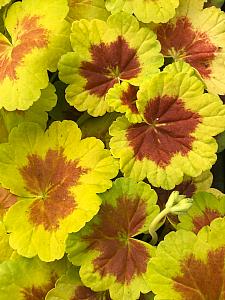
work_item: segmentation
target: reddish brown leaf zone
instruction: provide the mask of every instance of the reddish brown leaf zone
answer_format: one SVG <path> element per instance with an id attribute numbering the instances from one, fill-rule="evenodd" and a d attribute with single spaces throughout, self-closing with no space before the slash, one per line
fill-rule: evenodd
<path id="1" fill-rule="evenodd" d="M 127 91 L 123 91 L 121 98 L 122 104 L 127 105 L 131 111 L 131 112 L 135 114 L 139 114 L 138 110 L 136 106 L 137 97 L 138 87 L 131 85 L 129 85 Z"/>
<path id="2" fill-rule="evenodd" d="M 176 291 L 182 295 L 182 300 L 225 300 L 225 275 L 224 270 L 225 248 L 221 248 L 216 250 L 208 252 L 208 257 L 206 262 L 197 259 L 192 255 L 187 258 L 183 261 L 181 265 L 181 269 L 182 275 L 173 278 L 174 283 L 173 287 Z"/>
<path id="3" fill-rule="evenodd" d="M 17 202 L 17 197 L 8 190 L 2 187 L 0 187 L 0 218 L 2 218 L 10 207 Z"/>
<path id="4" fill-rule="evenodd" d="M 48 292 L 55 287 L 55 284 L 58 278 L 59 277 L 55 274 L 54 274 L 47 283 L 41 286 L 37 286 L 33 285 L 33 286 L 28 288 L 24 288 L 21 290 L 21 294 L 22 294 L 24 300 L 44 300 Z"/>
<path id="5" fill-rule="evenodd" d="M 12 45 L 10 42 L 0 41 L 0 81 L 1 81 L 8 77 L 11 80 L 17 80 L 17 75 L 16 70 L 23 62 L 26 55 L 32 52 L 33 49 L 37 48 L 39 49 L 47 47 L 48 43 L 48 31 L 39 25 L 39 21 L 40 17 L 38 16 L 25 16 L 22 21 L 18 24 L 17 31 L 17 35 L 14 37 L 15 41 Z"/>
<path id="6" fill-rule="evenodd" d="M 157 31 L 157 35 L 162 47 L 162 51 L 163 55 L 185 60 L 188 63 L 194 67 L 200 73 L 203 78 L 210 78 L 211 72 L 211 64 L 219 50 L 209 39 L 206 33 L 198 31 L 192 27 L 190 20 L 186 17 L 178 18 L 176 24 L 168 23 L 164 25 L 161 25 Z"/>
<path id="7" fill-rule="evenodd" d="M 211 208 L 206 208 L 202 214 L 201 216 L 195 216 L 192 221 L 194 225 L 194 227 L 192 231 L 197 234 L 204 226 L 210 225 L 210 224 L 214 219 L 225 216 L 223 215 L 219 212 L 215 210 L 209 209 Z"/>
<path id="8" fill-rule="evenodd" d="M 81 175 L 85 174 L 88 170 L 79 167 L 77 161 L 67 161 L 67 160 L 63 153 L 63 149 L 57 150 L 53 150 L 49 149 L 44 159 L 36 154 L 28 155 L 28 165 L 20 169 L 20 172 L 26 184 L 26 188 L 32 195 L 42 197 L 34 201 L 31 206 L 29 212 L 29 218 L 31 223 L 37 226 L 43 223 L 45 230 L 53 230 L 58 228 L 59 224 L 59 220 L 65 218 L 73 212 L 76 206 L 76 201 L 70 191 L 71 187 L 76 185 Z"/>
<path id="9" fill-rule="evenodd" d="M 78 286 L 75 291 L 75 295 L 69 300 L 111 300 L 111 299 L 108 292 L 95 292 L 90 289 L 90 288 L 83 286 Z"/>
<path id="10" fill-rule="evenodd" d="M 120 199 L 119 197 L 116 208 L 108 204 L 103 204 L 98 214 L 99 223 L 93 225 L 92 234 L 83 238 L 90 244 L 90 248 L 100 251 L 100 255 L 93 262 L 95 271 L 99 272 L 102 277 L 108 275 L 114 275 L 117 281 L 123 284 L 131 281 L 134 276 L 138 276 L 146 272 L 149 255 L 145 247 L 138 241 L 130 238 L 137 234 L 144 224 L 146 217 L 146 206 L 145 202 L 138 199 L 134 199 L 132 200 L 125 197 Z"/>
<path id="11" fill-rule="evenodd" d="M 200 116 L 196 113 L 184 108 L 184 105 L 181 100 L 174 97 L 166 96 L 157 97 L 149 102 L 144 114 L 147 123 L 143 123 L 131 125 L 127 130 L 127 134 L 126 135 L 130 146 L 133 148 L 134 154 L 137 160 L 142 160 L 146 158 L 153 161 L 161 167 L 165 167 L 169 165 L 172 158 L 175 154 L 179 153 L 183 156 L 186 156 L 191 149 L 194 139 L 191 134 L 194 132 L 201 120 Z"/>
<path id="12" fill-rule="evenodd" d="M 102 43 L 98 45 L 93 45 L 90 50 L 92 60 L 91 62 L 83 61 L 80 68 L 80 74 L 87 79 L 87 83 L 85 89 L 91 94 L 101 97 L 105 96 L 109 89 L 114 86 L 114 84 L 119 82 L 119 79 L 124 79 L 129 80 L 129 79 L 137 77 L 141 70 L 140 65 L 137 54 L 135 49 L 130 48 L 128 44 L 125 39 L 120 35 L 117 40 L 109 44 Z"/>

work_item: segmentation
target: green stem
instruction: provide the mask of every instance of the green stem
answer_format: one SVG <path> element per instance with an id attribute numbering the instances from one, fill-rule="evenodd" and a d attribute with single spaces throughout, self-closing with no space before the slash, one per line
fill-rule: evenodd
<path id="1" fill-rule="evenodd" d="M 156 232 L 158 229 L 158 228 L 162 226 L 165 221 L 165 219 L 168 213 L 170 213 L 170 209 L 169 208 L 165 208 L 157 215 L 151 223 L 149 227 L 149 232 L 152 237 L 151 244 L 154 245 L 156 244 L 158 240 L 158 236 Z M 159 225 L 161 222 L 162 224 L 159 227 Z M 162 223 L 161 221 L 164 219 L 164 220 Z"/>

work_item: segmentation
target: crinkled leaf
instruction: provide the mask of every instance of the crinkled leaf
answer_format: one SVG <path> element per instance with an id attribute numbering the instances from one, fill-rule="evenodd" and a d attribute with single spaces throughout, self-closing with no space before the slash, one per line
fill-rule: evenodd
<path id="1" fill-rule="evenodd" d="M 120 167 L 125 176 L 131 177 L 138 181 L 147 178 L 152 185 L 166 189 L 171 189 L 182 182 L 183 176 L 186 175 L 193 177 L 199 176 L 204 170 L 209 170 L 216 160 L 217 142 L 211 137 L 225 130 L 225 108 L 218 96 L 203 93 L 203 83 L 195 76 L 184 73 L 171 74 L 164 72 L 152 76 L 141 85 L 138 93 L 137 108 L 142 117 L 142 123 L 134 124 L 130 123 L 125 117 L 120 117 L 114 122 L 110 128 L 110 134 L 112 137 L 110 144 L 111 152 L 115 157 L 120 159 Z"/>
<path id="2" fill-rule="evenodd" d="M 177 228 L 180 229 L 185 229 L 197 233 L 205 226 L 209 225 L 214 219 L 225 216 L 225 197 L 214 196 L 212 193 L 200 192 L 193 197 L 194 201 L 192 206 L 187 212 L 187 214 L 179 216 L 180 223 Z"/>
<path id="3" fill-rule="evenodd" d="M 175 61 L 183 60 L 193 66 L 202 78 L 209 92 L 217 94 L 225 94 L 225 80 L 224 76 L 225 68 L 224 62 L 225 56 L 225 15 L 221 10 L 215 7 L 207 8 L 203 10 L 201 9 L 204 1 L 187 0 L 182 0 L 179 8 L 177 11 L 176 17 L 166 24 L 163 24 L 157 28 L 157 35 L 162 47 L 162 53 L 167 57 L 172 57 Z"/>
<path id="4" fill-rule="evenodd" d="M 198 13 L 203 10 L 204 6 L 207 1 L 208 0 L 179 0 L 179 6 L 176 11 L 176 14 L 179 15 L 183 15 L 185 16 L 189 14 L 193 15 Z"/>
<path id="5" fill-rule="evenodd" d="M 99 212 L 79 233 L 70 235 L 67 242 L 67 251 L 69 254 L 69 260 L 76 265 L 81 265 L 80 274 L 83 283 L 95 291 L 103 291 L 109 289 L 111 298 L 116 300 L 129 299 L 138 299 L 140 292 L 145 293 L 150 291 L 148 282 L 149 272 L 149 263 L 150 259 L 154 253 L 154 248 L 148 244 L 133 238 L 137 235 L 146 231 L 150 223 L 159 211 L 156 205 L 157 198 L 155 192 L 144 182 L 137 183 L 131 179 L 123 178 L 119 178 L 114 183 L 112 189 L 101 195 L 102 200 L 102 204 Z"/>
<path id="6" fill-rule="evenodd" d="M 24 110 L 28 109 L 40 96 L 40 90 L 46 88 L 48 84 L 47 70 L 56 71 L 58 61 L 61 55 L 70 50 L 69 39 L 70 26 L 64 19 L 68 11 L 67 0 L 48 0 L 50 1 L 41 0 L 37 1 L 33 0 L 24 0 L 21 2 L 16 2 L 9 8 L 5 22 L 6 28 L 10 36 L 11 42 L 1 33 L 0 38 L 0 106 L 10 111 L 15 109 Z"/>
<path id="7" fill-rule="evenodd" d="M 58 262 L 52 263 L 46 263 L 42 262 L 37 258 L 29 259 L 20 257 L 12 261 L 7 261 L 1 264 L 0 265 L 0 300 L 31 300 L 35 299 L 40 300 L 44 299 L 48 292 L 54 287 L 57 280 L 66 270 L 66 261 L 63 260 Z"/>
<path id="8" fill-rule="evenodd" d="M 47 261 L 61 258 L 65 250 L 65 241 L 69 232 L 76 232 L 97 213 L 101 201 L 95 192 L 102 192 L 111 187 L 111 180 L 117 173 L 118 169 L 117 164 L 110 155 L 109 151 L 104 149 L 103 143 L 95 138 L 89 138 L 81 140 L 81 133 L 75 122 L 70 121 L 54 122 L 45 133 L 37 123 L 23 123 L 12 130 L 9 136 L 9 143 L 0 145 L 0 181 L 5 188 L 9 188 L 11 192 L 18 196 L 18 201 L 8 211 L 5 217 L 5 223 L 10 236 L 10 245 L 21 255 L 28 257 L 39 256 L 42 260 Z"/>
<path id="9" fill-rule="evenodd" d="M 83 111 L 87 110 L 90 115 L 95 116 L 100 116 L 109 111 L 109 107 L 105 98 L 110 88 L 120 81 L 125 81 L 135 85 L 139 85 L 143 79 L 150 74 L 158 72 L 163 63 L 163 58 L 160 52 L 160 46 L 154 33 L 150 30 L 144 27 L 140 28 L 138 22 L 134 17 L 124 13 L 118 13 L 108 18 L 107 22 L 96 20 L 89 21 L 87 20 L 75 21 L 72 26 L 71 42 L 74 52 L 67 53 L 61 59 L 59 63 L 59 75 L 60 79 L 69 85 L 66 90 L 66 98 L 68 102 L 76 107 L 79 111 Z"/>
<path id="10" fill-rule="evenodd" d="M 68 19 L 71 23 L 75 20 L 86 19 L 94 19 L 107 20 L 108 16 L 110 15 L 105 6 L 104 0 L 68 0 L 70 11 L 69 9 L 69 13 L 67 17 Z"/>
<path id="11" fill-rule="evenodd" d="M 214 220 L 209 227 L 204 227 L 196 236 L 193 232 L 182 230 L 168 234 L 163 242 L 157 247 L 156 256 L 152 258 L 150 265 L 150 284 L 155 295 L 155 300 L 181 300 L 222 299 L 225 292 L 225 287 L 224 283 L 225 279 L 224 267 L 225 261 L 225 235 L 220 233 L 225 231 L 225 218 Z"/>
<path id="12" fill-rule="evenodd" d="M 46 300 L 72 300 L 70 299 L 77 300 L 111 300 L 108 291 L 104 292 L 95 292 L 93 291 L 89 288 L 83 285 L 83 284 L 80 279 L 78 268 L 73 267 L 68 270 L 67 274 L 62 276 L 56 283 L 56 287 L 49 292 L 46 298 Z"/>
<path id="13" fill-rule="evenodd" d="M 156 23 L 165 23 L 175 15 L 175 10 L 179 4 L 179 0 L 173 0 L 169 1 L 165 0 L 156 0 L 158 1 L 152 0 L 147 1 L 145 0 L 106 0 L 106 7 L 109 11 L 113 12 L 117 12 L 122 10 L 127 12 L 131 14 L 134 13 L 137 19 L 145 23 L 155 22 Z"/>
<path id="14" fill-rule="evenodd" d="M 41 91 L 41 95 L 40 99 L 36 102 L 26 111 L 17 110 L 10 112 L 3 109 L 0 110 L 0 143 L 7 142 L 8 140 L 8 136 L 11 130 L 15 127 L 24 122 L 34 122 L 40 125 L 44 130 L 47 124 L 48 116 L 47 112 L 51 110 L 55 106 L 57 98 L 55 93 L 55 89 L 53 85 L 49 84 L 47 88 Z"/>

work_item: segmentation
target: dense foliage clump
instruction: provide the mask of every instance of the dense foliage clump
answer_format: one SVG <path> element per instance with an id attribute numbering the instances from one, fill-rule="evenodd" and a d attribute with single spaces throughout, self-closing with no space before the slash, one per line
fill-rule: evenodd
<path id="1" fill-rule="evenodd" d="M 224 1 L 188 0 L 26 0 L 20 1 L 0 0 L 0 300 L 199 300 L 203 299 L 214 300 L 225 299 L 225 236 L 225 188 L 224 165 L 225 133 L 225 25 Z"/>

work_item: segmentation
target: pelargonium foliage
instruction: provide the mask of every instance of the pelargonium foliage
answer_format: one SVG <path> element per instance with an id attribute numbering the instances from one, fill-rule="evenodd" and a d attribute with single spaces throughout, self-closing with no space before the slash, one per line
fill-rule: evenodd
<path id="1" fill-rule="evenodd" d="M 225 0 L 4 0 L 0 1 L 0 300 L 212 300 L 225 300 L 225 265 L 225 172 Z"/>
<path id="2" fill-rule="evenodd" d="M 12 248 L 16 249 L 18 253 L 27 257 L 39 256 L 42 260 L 49 261 L 60 258 L 64 255 L 66 238 L 69 232 L 77 231 L 98 212 L 100 204 L 100 199 L 95 192 L 103 192 L 112 185 L 110 179 L 117 174 L 117 164 L 110 155 L 109 151 L 104 149 L 103 143 L 95 138 L 88 138 L 81 141 L 81 133 L 76 124 L 70 121 L 63 122 L 54 122 L 45 133 L 37 123 L 25 122 L 12 130 L 9 136 L 9 142 L 0 145 L 1 158 L 0 167 L 1 180 L 3 187 L 8 188 L 14 194 L 18 196 L 15 204 L 10 207 L 5 216 L 5 222 L 7 229 L 11 233 L 9 238 Z M 9 159 L 5 160 L 5 155 L 10 155 Z M 14 174 L 13 178 L 9 174 Z"/>

